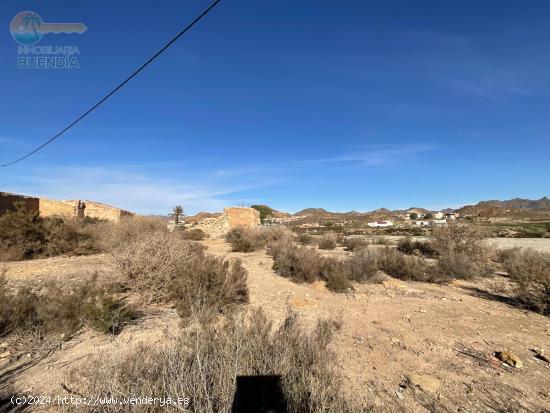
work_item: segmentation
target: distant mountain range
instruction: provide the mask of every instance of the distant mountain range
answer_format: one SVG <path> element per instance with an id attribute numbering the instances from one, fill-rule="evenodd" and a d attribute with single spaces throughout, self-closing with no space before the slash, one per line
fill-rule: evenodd
<path id="1" fill-rule="evenodd" d="M 504 213 L 508 210 L 532 212 L 550 212 L 550 200 L 547 196 L 537 200 L 533 200 L 517 198 L 508 200 L 494 200 L 482 201 L 474 205 L 466 205 L 456 210 L 457 212 L 464 214 L 478 214 L 490 211 L 494 214 Z M 379 208 L 375 210 L 367 212 L 359 212 L 355 211 L 345 212 L 331 212 L 321 208 L 306 208 L 294 214 L 295 217 L 303 217 L 307 216 L 314 217 L 345 216 L 381 215 L 414 213 L 423 214 L 436 211 L 417 207 L 412 207 L 405 210 L 390 210 L 386 208 Z M 456 211 L 451 208 L 446 208 L 441 211 L 447 213 Z"/>

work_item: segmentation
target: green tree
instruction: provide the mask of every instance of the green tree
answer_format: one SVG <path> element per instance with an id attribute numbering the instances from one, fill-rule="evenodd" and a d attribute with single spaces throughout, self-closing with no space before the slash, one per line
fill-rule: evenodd
<path id="1" fill-rule="evenodd" d="M 427 213 L 424 218 L 427 219 L 432 219 L 433 217 L 434 216 L 430 213 Z"/>
<path id="2" fill-rule="evenodd" d="M 416 213 L 411 213 L 409 216 L 411 220 L 416 220 L 418 218 L 418 214 Z"/>
<path id="3" fill-rule="evenodd" d="M 261 222 L 264 222 L 265 219 L 270 216 L 273 216 L 273 209 L 269 207 L 266 205 L 253 205 L 250 207 L 259 211 L 260 217 Z"/>
<path id="4" fill-rule="evenodd" d="M 184 212 L 184 211 L 182 207 L 183 206 L 177 205 L 173 208 L 172 213 L 172 214 L 174 218 L 175 224 L 179 224 L 180 217 L 183 216 Z"/>

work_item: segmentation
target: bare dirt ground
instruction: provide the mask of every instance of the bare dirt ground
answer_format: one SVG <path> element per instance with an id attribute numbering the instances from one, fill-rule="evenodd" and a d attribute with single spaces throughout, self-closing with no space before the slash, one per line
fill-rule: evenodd
<path id="1" fill-rule="evenodd" d="M 383 411 L 397 411 L 404 407 L 409 411 L 464 412 L 512 411 L 550 412 L 550 365 L 534 357 L 531 348 L 544 348 L 550 353 L 550 318 L 514 307 L 510 294 L 512 286 L 506 278 L 500 277 L 454 282 L 449 285 L 437 285 L 388 279 L 381 284 L 355 285 L 352 293 L 336 294 L 326 290 L 322 282 L 311 284 L 296 284 L 275 274 L 271 268 L 272 260 L 264 250 L 251 253 L 232 253 L 224 241 L 210 240 L 203 242 L 212 254 L 241 258 L 248 271 L 251 306 L 261 307 L 275 319 L 281 320 L 288 306 L 298 312 L 307 323 L 312 324 L 318 317 L 341 317 L 344 324 L 334 343 L 350 394 L 369 399 Z M 65 395 L 68 386 L 66 371 L 96 352 L 129 351 L 139 342 L 160 343 L 166 335 L 178 328 L 178 317 L 173 309 L 148 307 L 143 311 L 145 315 L 115 338 L 88 330 L 46 353 L 47 357 L 38 357 L 41 352 L 28 352 L 15 338 L 5 343 L 12 354 L 9 363 L 1 366 L 0 380 L 12 386 L 13 390 L 38 395 Z M 56 258 L 6 264 L 8 280 L 18 283 L 40 283 L 52 278 L 71 279 L 96 271 L 105 276 L 113 276 L 115 271 L 108 254 L 85 257 Z M 494 351 L 511 350 L 523 360 L 524 368 L 518 369 L 504 365 L 491 355 Z M 43 406 L 44 410 L 57 411 L 57 407 Z M 329 253 L 344 255 L 344 250 Z"/>

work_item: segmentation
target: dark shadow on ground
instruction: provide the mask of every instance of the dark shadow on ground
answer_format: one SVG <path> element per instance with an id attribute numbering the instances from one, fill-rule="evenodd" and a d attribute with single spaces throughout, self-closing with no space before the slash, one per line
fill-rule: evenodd
<path id="1" fill-rule="evenodd" d="M 13 366 L 7 366 L 0 369 L 0 413 L 9 412 L 21 412 L 29 410 L 29 405 L 25 404 L 21 404 L 19 405 L 12 403 L 12 397 L 20 396 L 14 392 L 12 385 L 13 382 L 17 376 L 31 367 L 36 363 L 32 362 L 26 362 L 28 363 L 23 363 Z"/>
<path id="2" fill-rule="evenodd" d="M 499 302 L 503 303 L 507 305 L 515 308 L 526 309 L 523 303 L 516 299 L 516 298 L 491 292 L 477 287 L 463 286 L 460 288 L 466 291 L 473 296 L 476 297 Z"/>

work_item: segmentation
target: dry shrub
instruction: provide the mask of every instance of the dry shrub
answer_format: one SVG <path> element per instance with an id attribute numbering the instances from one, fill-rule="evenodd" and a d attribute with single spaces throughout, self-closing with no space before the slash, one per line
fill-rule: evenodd
<path id="1" fill-rule="evenodd" d="M 379 254 L 375 248 L 364 247 L 363 248 L 357 249 L 348 260 L 348 274 L 350 279 L 357 282 L 380 282 L 381 280 L 378 272 L 380 269 L 381 264 L 379 258 Z"/>
<path id="2" fill-rule="evenodd" d="M 489 270 L 488 266 L 487 249 L 484 243 L 478 228 L 470 225 L 450 224 L 449 225 L 441 226 L 434 228 L 433 235 L 433 247 L 439 258 L 439 271 L 442 272 L 441 276 L 451 278 L 470 278 L 476 275 L 486 275 Z"/>
<path id="3" fill-rule="evenodd" d="M 434 248 L 431 242 L 427 241 L 422 241 L 414 240 L 410 237 L 405 237 L 407 238 L 400 239 L 397 245 L 397 249 L 401 252 L 406 254 L 410 254 L 421 255 L 427 257 L 433 257 L 437 256 L 437 252 Z"/>
<path id="4" fill-rule="evenodd" d="M 328 250 L 332 250 L 336 249 L 338 240 L 338 236 L 336 234 L 332 233 L 328 233 L 321 236 L 318 242 L 318 245 L 319 249 Z"/>
<path id="5" fill-rule="evenodd" d="M 209 236 L 203 231 L 200 229 L 196 228 L 194 229 L 189 229 L 181 231 L 180 234 L 181 238 L 185 240 L 199 241 L 203 240 Z"/>
<path id="6" fill-rule="evenodd" d="M 98 252 L 98 248 L 92 236 L 86 231 L 88 224 L 83 222 L 52 217 L 42 218 L 37 211 L 33 212 L 28 211 L 22 203 L 16 203 L 15 211 L 9 211 L 0 217 L 0 260 L 4 261 L 13 260 L 20 260 L 54 256 L 63 254 L 76 255 L 88 254 Z"/>
<path id="7" fill-rule="evenodd" d="M 27 287 L 10 290 L 6 278 L 2 276 L 0 280 L 0 337 L 16 332 L 24 333 L 30 331 L 42 336 L 48 333 L 64 333 L 66 337 L 79 330 L 84 324 L 103 332 L 117 334 L 129 322 L 138 316 L 133 308 L 114 296 L 112 285 L 98 283 L 96 275 L 87 281 L 78 282 L 68 286 L 59 282 L 51 282 L 47 284 L 39 291 L 34 291 Z"/>
<path id="8" fill-rule="evenodd" d="M 338 372 L 337 358 L 330 345 L 336 332 L 342 325 L 334 320 L 321 320 L 308 334 L 295 315 L 290 313 L 280 325 L 275 326 L 261 310 L 253 310 L 246 316 L 242 314 L 219 323 L 201 326 L 180 332 L 160 346 L 143 344 L 125 353 L 104 353 L 94 357 L 72 370 L 67 380 L 78 394 L 91 394 L 101 397 L 118 398 L 136 396 L 145 396 L 174 399 L 188 397 L 189 403 L 184 410 L 199 413 L 227 413 L 231 411 L 237 376 L 248 375 L 282 375 L 282 389 L 289 413 L 311 412 L 361 412 L 369 409 L 344 398 L 344 380 Z M 168 407 L 158 404 L 152 405 L 102 405 L 101 412 L 164 412 Z M 90 406 L 78 406 L 78 411 L 95 412 L 97 408 Z"/>
<path id="9" fill-rule="evenodd" d="M 319 277 L 321 270 L 321 260 L 319 255 L 313 250 L 309 248 L 296 246 L 287 240 L 270 243 L 268 250 L 274 261 L 273 268 L 279 275 L 290 279 L 295 282 L 304 282 L 309 283 L 313 282 Z"/>
<path id="10" fill-rule="evenodd" d="M 348 251 L 355 251 L 364 248 L 368 246 L 368 242 L 367 239 L 363 238 L 351 237 L 347 237 L 343 239 L 343 245 L 345 250 Z"/>
<path id="11" fill-rule="evenodd" d="M 291 230 L 284 226 L 279 225 L 275 226 L 265 227 L 260 230 L 263 238 L 266 243 L 283 240 L 293 241 L 297 237 Z"/>
<path id="12" fill-rule="evenodd" d="M 188 318 L 192 316 L 202 322 L 207 322 L 213 319 L 216 315 L 234 309 L 236 304 L 246 304 L 250 300 L 246 283 L 247 273 L 240 260 L 227 261 L 222 258 L 208 255 L 194 255 L 184 262 L 180 261 L 175 268 L 172 296 L 177 310 L 181 318 Z"/>
<path id="13" fill-rule="evenodd" d="M 322 278 L 326 281 L 326 288 L 334 292 L 340 293 L 345 292 L 352 286 L 349 277 L 349 270 L 348 261 L 342 261 L 332 257 L 324 257 L 322 261 L 320 273 Z"/>
<path id="14" fill-rule="evenodd" d="M 150 235 L 158 233 L 167 232 L 166 223 L 159 218 L 136 216 L 122 218 L 119 222 L 101 221 L 93 225 L 88 226 L 87 231 L 92 237 L 100 250 L 106 252 L 110 252 L 131 241 L 135 238 L 144 235 Z"/>
<path id="15" fill-rule="evenodd" d="M 382 245 L 387 246 L 391 244 L 391 241 L 388 239 L 382 236 L 378 236 L 374 238 L 373 239 L 373 244 L 376 245 Z"/>
<path id="16" fill-rule="evenodd" d="M 527 307 L 544 314 L 550 314 L 550 254 L 539 252 L 529 249 L 525 250 L 515 249 L 512 249 L 499 252 L 499 258 L 511 279 L 517 282 L 517 299 Z"/>
<path id="17" fill-rule="evenodd" d="M 406 280 L 429 282 L 441 282 L 446 281 L 435 270 L 434 266 L 429 264 L 425 259 L 421 258 L 408 256 L 390 247 L 386 247 L 378 250 L 380 267 L 385 273 L 395 278 Z"/>
<path id="18" fill-rule="evenodd" d="M 234 252 L 252 252 L 264 248 L 266 244 L 266 241 L 264 235 L 260 229 L 256 228 L 251 228 L 240 226 L 230 230 L 226 235 L 225 240 L 230 243 Z"/>
<path id="19" fill-rule="evenodd" d="M 308 234 L 304 233 L 298 235 L 298 243 L 302 245 L 311 245 L 313 242 L 313 237 Z"/>
<path id="20" fill-rule="evenodd" d="M 178 267 L 190 261 L 196 257 L 203 257 L 204 248 L 198 242 L 179 240 L 177 235 L 164 230 L 151 233 L 147 231 L 138 233 L 114 250 L 113 255 L 115 262 L 128 281 L 128 286 L 142 295 L 147 302 L 157 302 L 168 301 L 171 296 L 174 282 L 178 275 Z"/>

